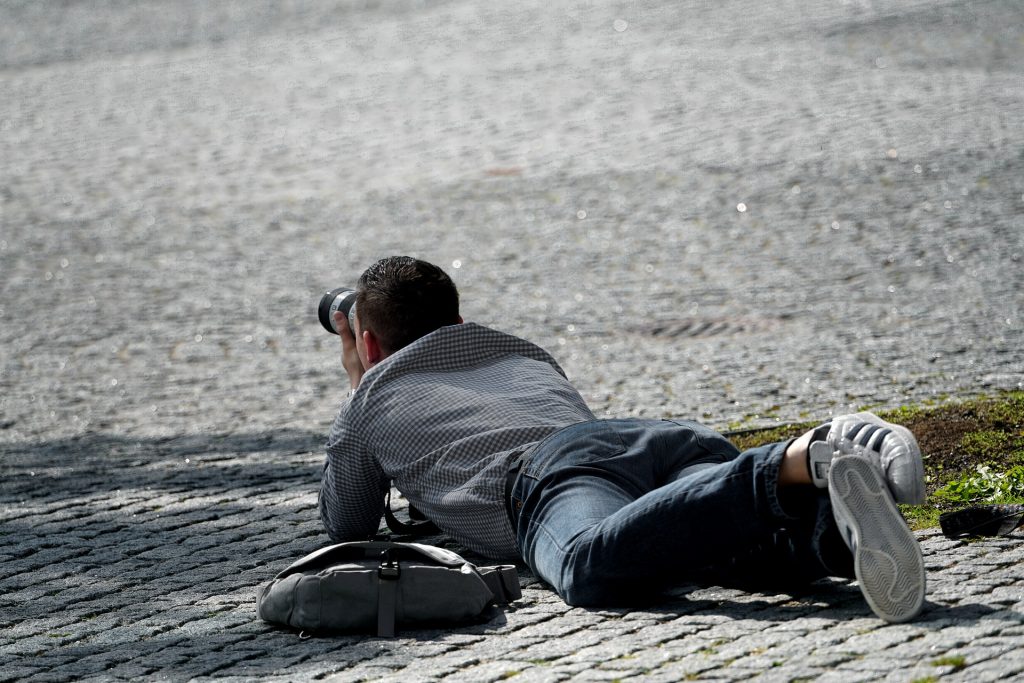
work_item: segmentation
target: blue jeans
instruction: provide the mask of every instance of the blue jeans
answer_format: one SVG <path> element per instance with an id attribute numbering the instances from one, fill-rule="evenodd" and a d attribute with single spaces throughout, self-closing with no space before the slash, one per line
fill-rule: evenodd
<path id="1" fill-rule="evenodd" d="M 852 559 L 835 526 L 827 493 L 811 487 L 791 489 L 781 499 L 777 489 L 779 468 L 787 443 L 777 443 L 740 452 L 726 438 L 696 422 L 623 419 L 585 422 L 557 431 L 539 444 L 524 463 L 510 494 L 519 548 L 524 561 L 570 605 L 632 604 L 670 586 L 693 582 L 768 588 L 791 588 L 827 575 L 853 577 Z"/>

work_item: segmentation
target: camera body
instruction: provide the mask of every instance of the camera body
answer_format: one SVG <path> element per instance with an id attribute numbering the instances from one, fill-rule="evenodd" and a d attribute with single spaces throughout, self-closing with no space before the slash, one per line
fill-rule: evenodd
<path id="1" fill-rule="evenodd" d="M 355 329 L 356 291 L 349 287 L 340 287 L 327 292 L 322 296 L 318 308 L 318 317 L 324 329 L 333 334 L 339 334 L 334 322 L 333 316 L 335 312 L 340 311 L 346 315 L 350 331 L 355 335 Z"/>

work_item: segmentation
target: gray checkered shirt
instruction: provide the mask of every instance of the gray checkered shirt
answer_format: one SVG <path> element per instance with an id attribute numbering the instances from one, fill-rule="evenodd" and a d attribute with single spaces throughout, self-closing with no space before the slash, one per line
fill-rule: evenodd
<path id="1" fill-rule="evenodd" d="M 518 557 L 514 534 L 506 512 L 505 483 L 512 460 L 545 436 L 568 425 L 595 418 L 554 359 L 546 351 L 524 340 L 476 324 L 468 323 L 441 328 L 409 345 L 368 371 L 333 423 L 328 440 L 319 504 L 322 521 L 334 541 L 361 540 L 377 532 L 383 512 L 383 494 L 392 478 L 397 489 L 451 537 L 472 550 L 493 558 Z"/>

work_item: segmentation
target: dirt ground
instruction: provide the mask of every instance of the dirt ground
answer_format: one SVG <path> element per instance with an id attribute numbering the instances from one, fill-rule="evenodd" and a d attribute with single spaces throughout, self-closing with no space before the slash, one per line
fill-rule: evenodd
<path id="1" fill-rule="evenodd" d="M 989 465 L 996 469 L 1004 469 L 1024 462 L 1024 394 L 1018 392 L 999 397 L 951 404 L 931 409 L 911 410 L 903 422 L 917 437 L 925 459 L 926 473 L 929 477 L 928 492 L 932 494 L 947 483 L 975 470 L 978 466 Z"/>

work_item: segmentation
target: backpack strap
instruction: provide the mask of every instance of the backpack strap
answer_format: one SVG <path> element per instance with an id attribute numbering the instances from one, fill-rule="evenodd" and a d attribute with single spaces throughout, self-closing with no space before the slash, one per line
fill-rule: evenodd
<path id="1" fill-rule="evenodd" d="M 425 536 L 439 533 L 439 529 L 434 523 L 427 519 L 422 521 L 405 523 L 397 519 L 392 509 L 390 500 L 391 494 L 389 489 L 385 496 L 384 516 L 388 527 L 391 531 L 398 534 L 414 536 Z"/>
<path id="2" fill-rule="evenodd" d="M 377 584 L 378 588 L 377 631 L 378 637 L 394 637 L 397 606 L 397 593 L 398 581 L 401 571 L 399 563 L 390 550 L 385 550 L 381 555 L 381 561 L 378 570 Z"/>

